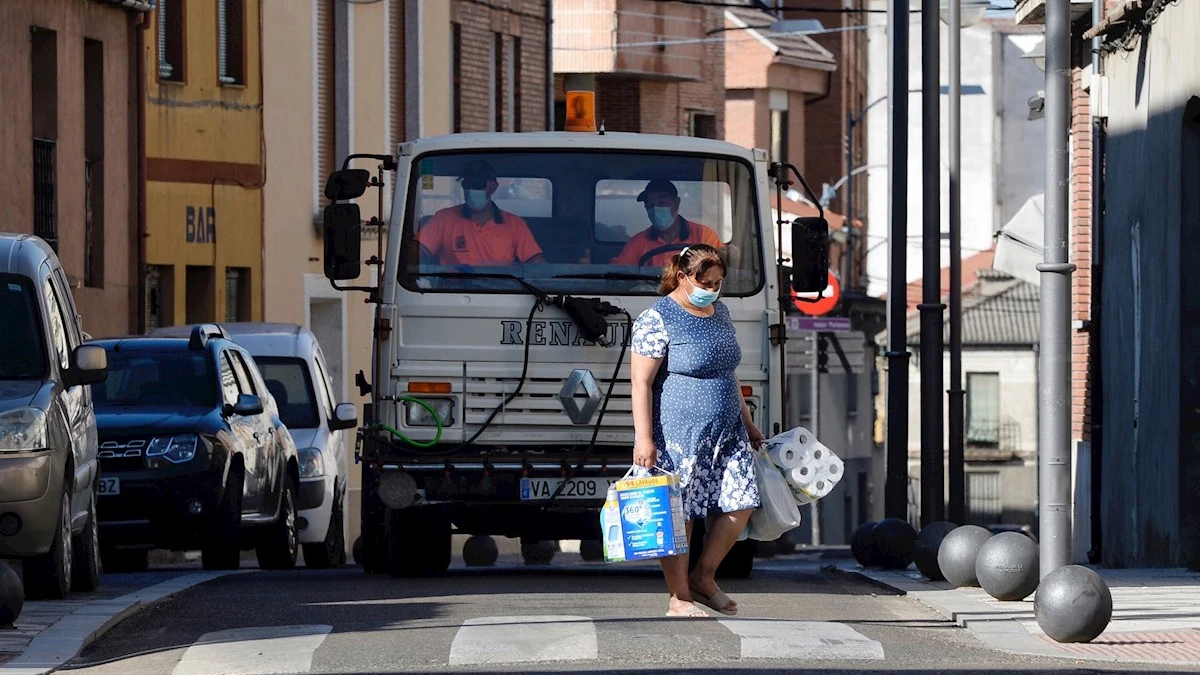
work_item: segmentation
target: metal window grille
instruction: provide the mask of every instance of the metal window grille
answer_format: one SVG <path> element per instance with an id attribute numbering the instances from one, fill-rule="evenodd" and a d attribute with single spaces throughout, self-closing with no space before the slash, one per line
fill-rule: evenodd
<path id="1" fill-rule="evenodd" d="M 970 522 L 981 524 L 994 524 L 1000 521 L 1003 509 L 1003 505 L 1000 486 L 1000 473 L 995 471 L 967 472 L 966 493 Z"/>
<path id="2" fill-rule="evenodd" d="M 43 239 L 57 252 L 58 238 L 56 212 L 56 142 L 52 140 L 35 138 L 33 142 L 34 231 L 35 235 Z"/>
<path id="3" fill-rule="evenodd" d="M 146 330 L 150 331 L 162 326 L 165 310 L 162 267 L 158 266 L 147 266 L 145 287 L 146 299 Z"/>
<path id="4" fill-rule="evenodd" d="M 174 71 L 174 67 L 169 61 L 167 54 L 168 32 L 168 4 L 174 0 L 159 0 L 157 8 L 158 14 L 158 34 L 157 38 L 158 46 L 158 63 L 159 77 L 162 79 L 170 79 Z"/>
<path id="5" fill-rule="evenodd" d="M 241 270 L 232 268 L 226 270 L 226 296 L 225 321 L 230 322 L 236 322 L 242 319 L 240 313 L 242 294 L 246 291 L 243 287 L 244 277 Z"/>
<path id="6" fill-rule="evenodd" d="M 85 160 L 84 182 L 85 186 L 84 205 L 85 209 L 84 222 L 84 282 L 86 286 L 93 286 L 96 281 L 96 268 L 93 250 L 95 244 L 94 187 L 95 183 L 94 176 L 98 177 L 98 163 L 92 160 Z"/>
<path id="7" fill-rule="evenodd" d="M 221 83 L 226 84 L 231 84 L 235 82 L 235 78 L 231 77 L 228 71 L 228 29 L 227 0 L 218 0 L 217 10 L 218 18 L 218 55 L 219 77 Z"/>

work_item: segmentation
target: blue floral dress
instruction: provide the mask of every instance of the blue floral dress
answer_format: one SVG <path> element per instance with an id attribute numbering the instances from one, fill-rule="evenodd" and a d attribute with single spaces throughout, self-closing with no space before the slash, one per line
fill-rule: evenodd
<path id="1" fill-rule="evenodd" d="M 713 316 L 701 317 L 689 313 L 668 295 L 640 314 L 633 327 L 632 348 L 639 355 L 662 360 L 653 385 L 653 439 L 658 452 L 657 467 L 680 476 L 685 513 L 689 519 L 706 517 L 710 511 L 726 513 L 760 506 L 754 470 L 754 454 L 741 415 L 741 396 L 734 372 L 742 357 L 728 308 L 718 300 Z"/>

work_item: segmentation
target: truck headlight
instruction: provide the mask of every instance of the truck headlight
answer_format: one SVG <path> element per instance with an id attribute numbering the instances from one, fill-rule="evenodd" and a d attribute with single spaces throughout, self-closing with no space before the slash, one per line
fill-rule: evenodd
<path id="1" fill-rule="evenodd" d="M 406 425 L 410 427 L 432 427 L 437 426 L 437 422 L 432 414 L 424 407 L 410 401 L 404 401 Z M 423 401 L 436 411 L 443 427 L 453 426 L 454 422 L 454 410 L 456 400 L 451 398 L 422 398 Z"/>
<path id="2" fill-rule="evenodd" d="M 191 460 L 195 457 L 198 443 L 198 436 L 190 434 L 167 437 L 157 437 L 152 440 L 146 451 L 146 458 L 160 457 L 174 463 L 183 463 Z"/>
<path id="3" fill-rule="evenodd" d="M 13 452 L 32 451 L 46 449 L 49 445 L 47 420 L 45 412 L 36 408 L 20 408 L 0 414 L 0 452 Z"/>
<path id="4" fill-rule="evenodd" d="M 321 477 L 325 475 L 323 457 L 320 450 L 316 448 L 303 448 L 298 451 L 299 469 L 301 479 Z"/>

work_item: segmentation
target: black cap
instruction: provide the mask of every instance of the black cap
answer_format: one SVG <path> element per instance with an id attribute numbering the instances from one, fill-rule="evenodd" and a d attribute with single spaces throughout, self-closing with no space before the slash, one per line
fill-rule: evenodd
<path id="1" fill-rule="evenodd" d="M 670 181 L 665 179 L 657 178 L 649 181 L 645 188 L 637 197 L 637 201 L 642 202 L 646 201 L 650 193 L 659 192 L 663 192 L 668 194 L 673 198 L 678 198 L 678 192 L 676 186 Z"/>
<path id="2" fill-rule="evenodd" d="M 492 165 L 485 160 L 475 160 L 465 166 L 460 176 L 460 181 L 465 181 L 473 179 L 480 181 L 492 181 L 497 179 L 496 171 Z"/>

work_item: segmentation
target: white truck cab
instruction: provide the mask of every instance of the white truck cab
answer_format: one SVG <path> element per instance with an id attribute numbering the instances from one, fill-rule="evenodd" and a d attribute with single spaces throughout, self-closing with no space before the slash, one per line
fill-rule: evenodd
<path id="1" fill-rule="evenodd" d="M 609 485 L 630 468 L 633 437 L 629 377 L 629 337 L 632 320 L 658 299 L 662 259 L 685 248 L 706 227 L 721 241 L 729 266 L 721 297 L 734 319 L 743 356 L 737 375 L 760 427 L 768 434 L 782 430 L 782 299 L 789 296 L 776 241 L 784 232 L 772 223 L 770 191 L 787 185 L 785 164 L 769 170 L 765 153 L 716 140 L 623 133 L 548 132 L 459 134 L 401 144 L 394 155 L 356 155 L 346 160 L 377 159 L 378 173 L 346 168 L 331 175 L 325 194 L 333 201 L 325 210 L 326 274 L 337 289 L 365 291 L 377 305 L 370 393 L 356 459 L 363 465 L 362 558 L 367 571 L 414 576 L 442 571 L 450 564 L 450 532 L 520 537 L 524 541 L 599 538 L 598 513 Z M 351 200 L 390 181 L 382 174 L 393 171 L 397 185 L 378 251 L 367 264 L 379 267 L 377 287 L 346 287 L 337 282 L 360 277 L 362 261 L 359 208 Z M 789 223 L 798 264 L 791 283 L 796 290 L 820 292 L 826 283 L 828 229 L 821 217 Z M 678 195 L 676 240 L 652 233 L 648 207 L 637 198 L 653 179 L 669 181 Z M 748 574 L 753 552 L 747 547 L 743 567 Z"/>

